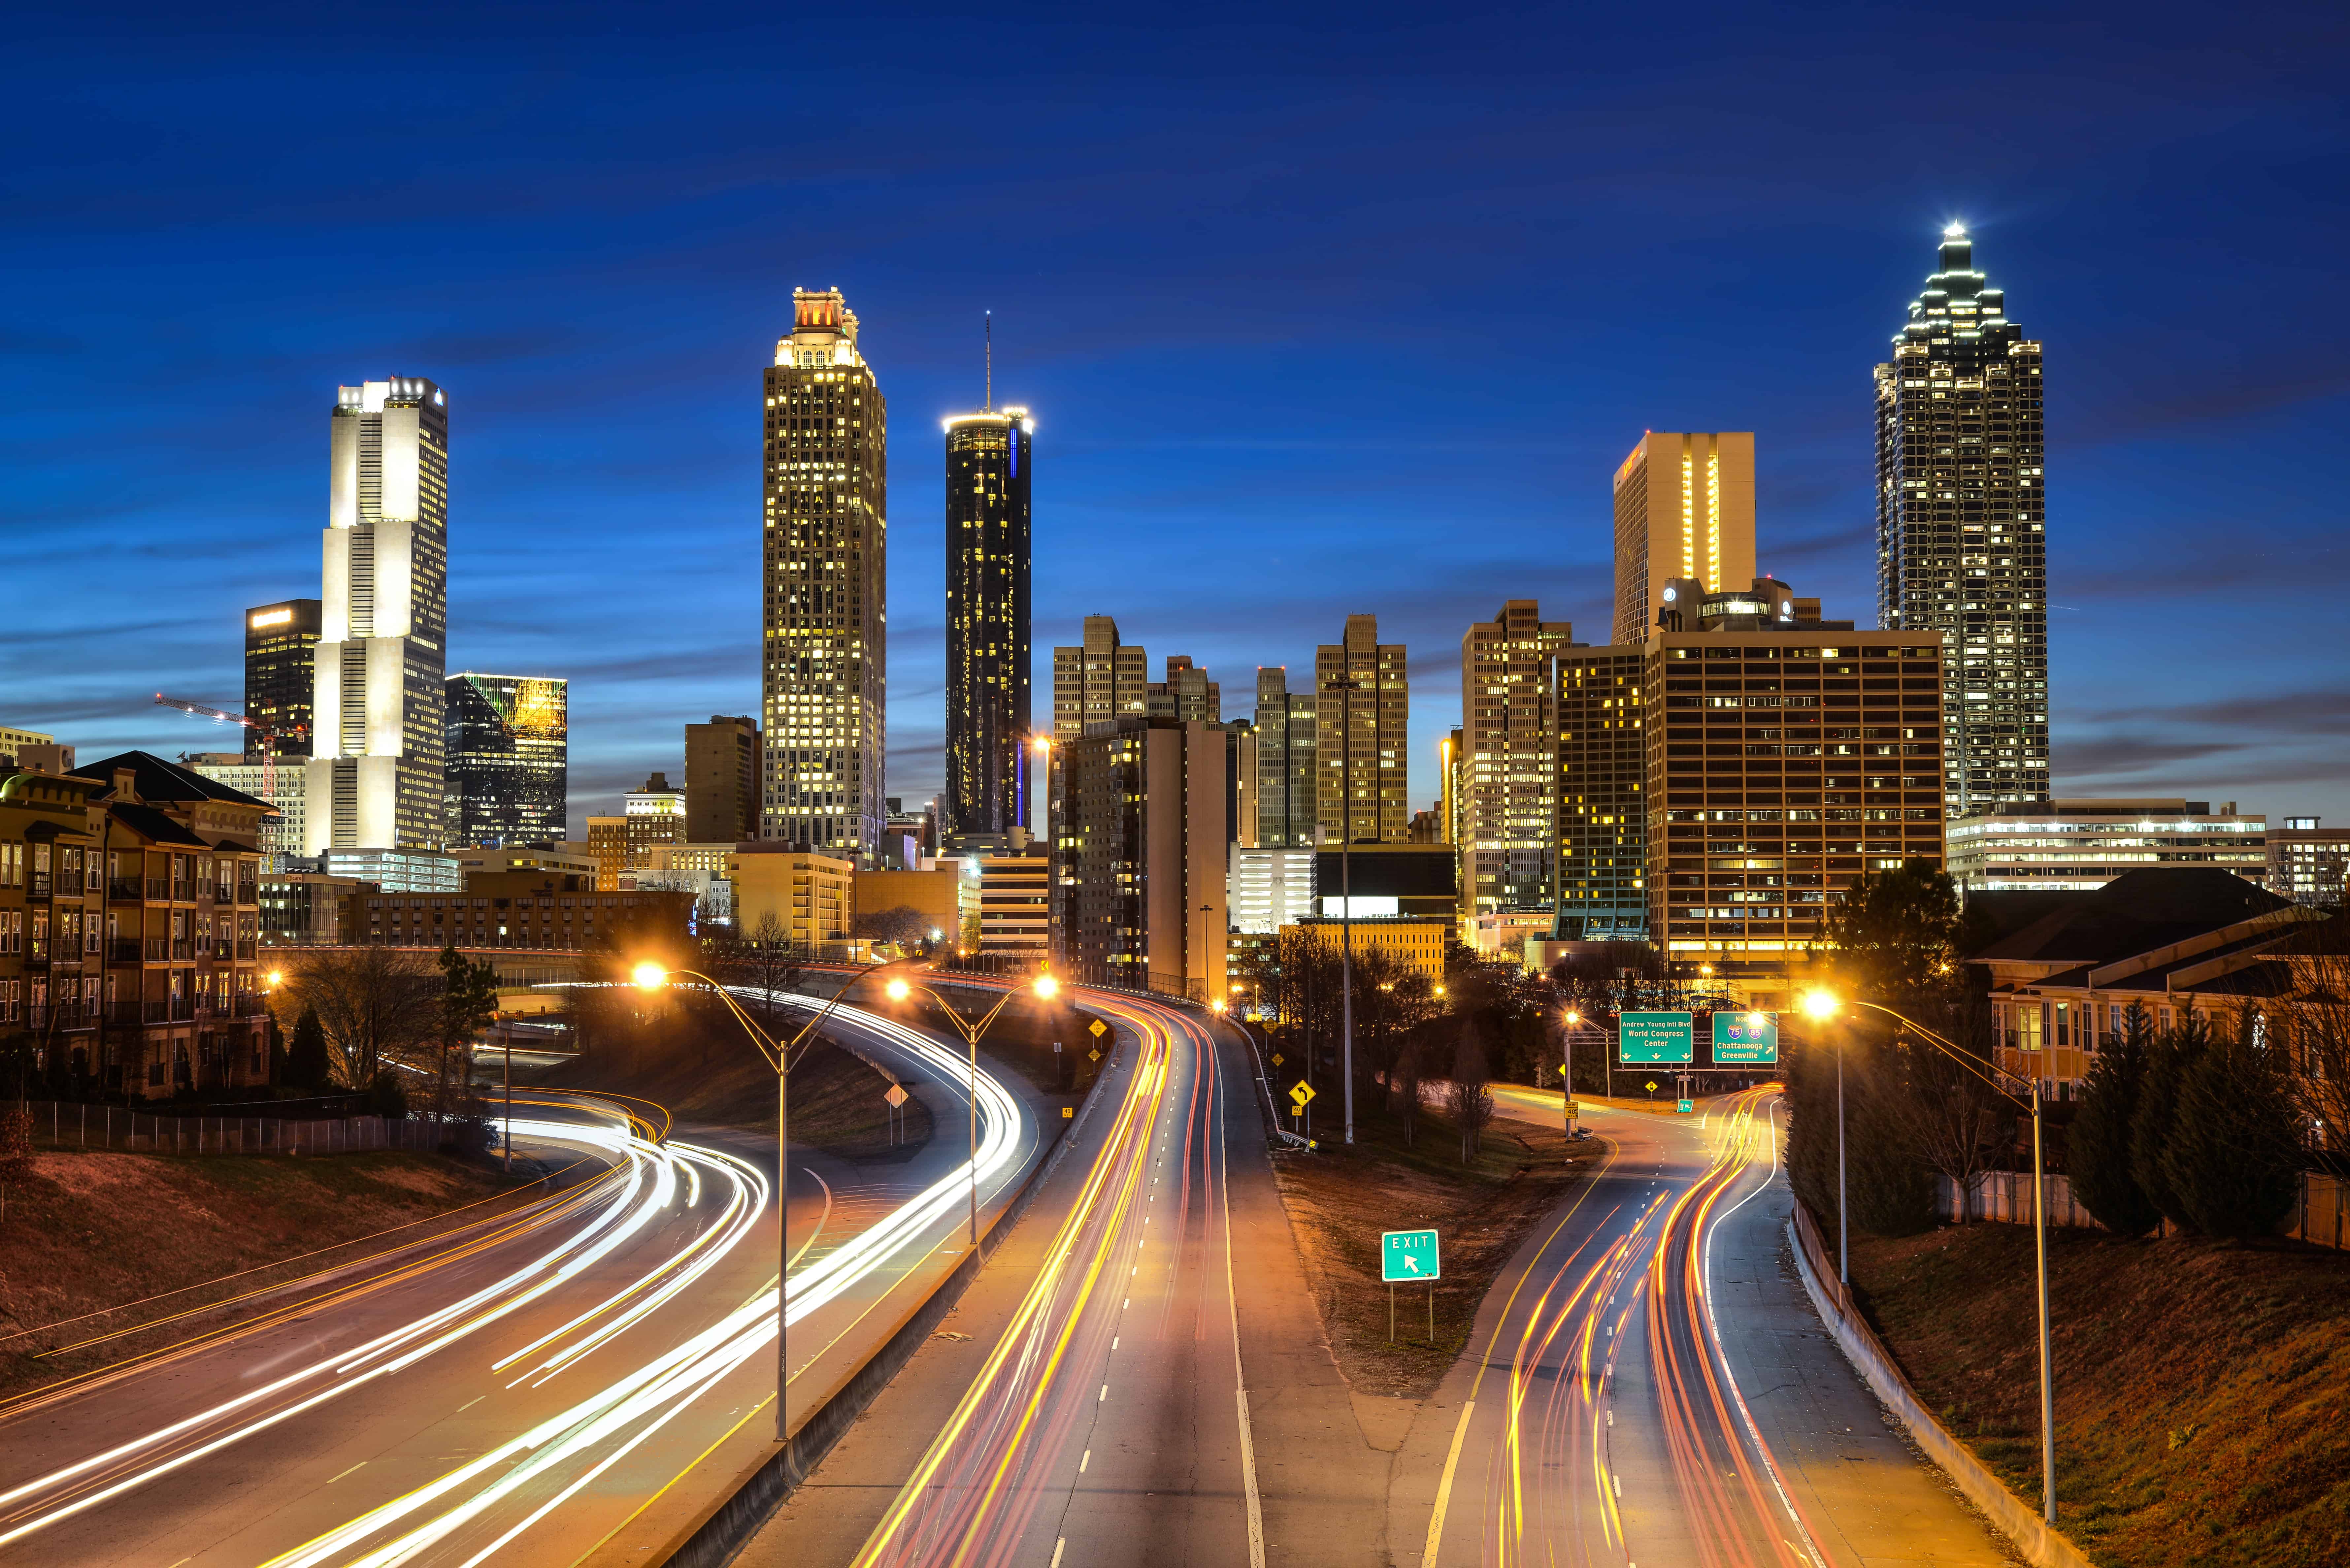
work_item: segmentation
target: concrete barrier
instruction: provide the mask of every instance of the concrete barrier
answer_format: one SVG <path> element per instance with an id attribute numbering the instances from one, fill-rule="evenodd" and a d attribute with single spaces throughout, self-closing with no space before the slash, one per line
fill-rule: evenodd
<path id="1" fill-rule="evenodd" d="M 1824 1244 L 1806 1210 L 1797 1202 L 1788 1230 L 1800 1276 L 1817 1313 L 1847 1358 L 1882 1403 L 1899 1419 L 1919 1449 L 1940 1468 L 2033 1568 L 2092 1568 L 2088 1556 L 2014 1493 L 1925 1407 L 1874 1331 L 1852 1306 L 1847 1293 L 1835 1276 Z"/>

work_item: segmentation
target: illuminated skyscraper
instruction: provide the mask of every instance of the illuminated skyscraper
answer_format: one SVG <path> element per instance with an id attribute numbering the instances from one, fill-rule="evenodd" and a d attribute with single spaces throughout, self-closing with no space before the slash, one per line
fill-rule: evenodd
<path id="1" fill-rule="evenodd" d="M 2049 793 L 2048 680 L 2041 346 L 2005 317 L 2002 294 L 1972 267 L 1970 241 L 1955 223 L 1945 232 L 1938 270 L 1913 304 L 1888 363 L 1876 367 L 1880 621 L 1887 628 L 1936 633 L 1942 639 L 1946 691 L 1945 802 L 1953 816 L 1984 812 L 2003 802 L 2044 802 Z"/>
<path id="2" fill-rule="evenodd" d="M 446 396 L 431 379 L 396 378 L 340 388 L 330 421 L 330 513 L 323 538 L 322 637 L 317 646 L 311 760 L 306 770 L 306 853 L 315 855 L 331 848 L 438 849 L 444 841 L 445 808 L 443 778 L 448 451 Z"/>
<path id="3" fill-rule="evenodd" d="M 764 376 L 763 715 L 765 749 L 761 836 L 866 859 L 876 857 L 885 818 L 883 765 L 886 740 L 886 403 L 858 346 L 858 322 L 838 290 L 794 290 L 795 329 L 780 340 Z"/>
<path id="4" fill-rule="evenodd" d="M 1378 644 L 1376 616 L 1361 614 L 1347 617 L 1341 643 L 1316 648 L 1318 823 L 1326 830 L 1326 843 L 1406 842 L 1410 815 L 1407 795 L 1409 691 L 1407 646 Z"/>
<path id="5" fill-rule="evenodd" d="M 567 681 L 560 678 L 522 677 L 468 672 L 451 677 L 446 683 L 446 784 L 447 841 L 452 846 L 493 847 L 564 841 L 567 836 Z"/>
<path id="6" fill-rule="evenodd" d="M 1749 432 L 1647 432 L 1615 472 L 1613 493 L 1616 531 L 1615 644 L 1638 645 L 1654 633 L 1666 583 L 1678 578 L 1696 579 L 1713 591 L 1742 586 L 1755 576 L 1755 519 L 1752 434 Z"/>
<path id="7" fill-rule="evenodd" d="M 956 415 L 946 421 L 946 788 L 941 802 L 947 836 L 1003 834 L 1028 825 L 1030 705 L 1031 438 L 1034 425 L 1022 407 Z"/>
<path id="8" fill-rule="evenodd" d="M 1087 735 L 1109 732 L 1120 719 L 1148 716 L 1147 650 L 1142 646 L 1123 644 L 1114 617 L 1094 614 L 1084 618 L 1082 644 L 1054 649 L 1054 740 L 1056 744 Z"/>
<path id="9" fill-rule="evenodd" d="M 1285 666 L 1258 668 L 1255 716 L 1259 766 L 1257 844 L 1267 848 L 1301 848 L 1312 846 L 1318 812 L 1316 755 L 1315 696 L 1287 691 Z"/>
<path id="10" fill-rule="evenodd" d="M 276 754 L 298 773 L 310 752 L 309 732 L 313 721 L 317 678 L 316 647 L 320 639 L 321 604 L 317 598 L 299 598 L 251 608 L 246 612 L 244 713 L 285 737 L 273 743 Z M 249 742 L 247 751 L 258 754 L 265 745 L 257 736 Z"/>
<path id="11" fill-rule="evenodd" d="M 1458 845 L 1461 910 L 1464 917 L 1549 906 L 1553 899 L 1558 789 L 1555 704 L 1550 661 L 1572 642 L 1571 623 L 1543 621 L 1535 599 L 1507 600 L 1495 618 L 1471 624 L 1462 639 L 1463 794 Z"/>

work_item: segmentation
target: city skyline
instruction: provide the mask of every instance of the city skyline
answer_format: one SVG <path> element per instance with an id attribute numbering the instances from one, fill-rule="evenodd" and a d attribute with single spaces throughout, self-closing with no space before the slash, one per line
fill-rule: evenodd
<path id="1" fill-rule="evenodd" d="M 2282 168 L 2303 72 L 2284 57 L 2189 79 L 2152 46 L 2117 54 L 2082 88 L 2113 124 L 2056 149 L 2054 110 L 2028 107 L 1982 132 L 1964 181 L 1918 174 L 1928 115 L 1885 123 L 1880 151 L 1839 160 L 1796 145 L 1783 184 L 1602 259 L 1544 219 L 1541 265 L 1484 254 L 1442 290 L 1461 365 L 1383 369 L 1398 308 L 1429 308 L 1419 250 L 1225 287 L 1222 238 L 1076 293 L 1020 237 L 997 234 L 952 266 L 894 255 L 894 232 L 852 192 L 827 186 L 822 229 L 791 217 L 709 279 L 687 279 L 616 241 L 584 241 L 583 264 L 557 264 L 553 295 L 608 327 L 583 334 L 525 296 L 542 283 L 461 246 L 448 286 L 379 296 L 371 270 L 289 300 L 265 254 L 230 244 L 183 286 L 122 258 L 88 281 L 62 271 L 75 237 L 155 222 L 88 209 L 54 192 L 18 264 L 48 309 L 6 348 L 45 383 L 22 479 L 31 518 L 106 518 L 124 533 L 122 614 L 75 606 L 73 557 L 36 547 L 4 670 L 11 689 L 37 695 L 0 718 L 75 737 L 86 749 L 215 750 L 218 737 L 143 703 L 157 686 L 235 707 L 238 647 L 222 629 L 244 607 L 314 592 L 317 453 L 307 414 L 324 387 L 365 369 L 431 376 L 463 403 L 452 524 L 452 667 L 544 669 L 574 680 L 574 812 L 593 809 L 675 755 L 679 722 L 753 707 L 757 604 L 743 588 L 742 486 L 758 461 L 741 427 L 739 378 L 798 280 L 837 277 L 876 327 L 907 441 L 966 399 L 968 311 L 990 304 L 1009 322 L 1001 376 L 1009 394 L 1055 411 L 1037 439 L 1053 483 L 1037 500 L 1035 649 L 1075 639 L 1086 612 L 1114 608 L 1133 642 L 1184 649 L 1231 684 L 1255 664 L 1302 667 L 1344 614 L 1367 612 L 1415 652 L 1410 803 L 1434 799 L 1436 742 L 1453 726 L 1460 628 L 1517 594 L 1582 627 L 1606 626 L 1607 474 L 1643 428 L 1757 431 L 1759 567 L 1803 583 L 1833 616 L 1874 618 L 1868 370 L 1953 218 L 2067 368 L 2049 404 L 2053 784 L 2062 794 L 2235 795 L 2275 814 L 2350 812 L 2321 735 L 2350 692 L 2265 644 L 2228 591 L 2284 566 L 2322 586 L 2342 571 L 2312 450 L 2338 391 L 2303 369 L 2315 283 L 2291 262 L 2254 262 L 2214 248 L 2248 197 L 2195 171 Z M 889 794 L 927 799 L 944 781 L 936 458 L 902 450 Z M 229 365 L 203 342 L 149 334 L 164 369 L 208 375 L 201 438 L 134 415 L 150 392 L 107 361 L 119 331 L 183 317 L 196 286 L 273 352 Z M 1388 406 L 1407 383 L 1473 472 L 1365 482 Z M 2256 75 L 2282 103 L 2235 130 L 2165 126 L 2130 102 L 2150 82 L 2214 104 Z M 1246 415 L 1207 432 L 1185 417 L 1211 385 L 1180 325 L 1212 306 L 1238 324 L 1220 339 L 1212 386 L 1245 398 Z M 2326 254 L 2332 217 L 2300 200 L 2264 208 L 2279 255 Z M 1458 135 L 1531 123 L 1556 106 L 1539 86 L 1519 80 Z M 1600 178 L 1586 160 L 1515 155 L 1478 188 Z M 1095 278 L 1161 236 L 1158 221 L 1115 202 Z M 1340 192 L 1313 209 L 1344 231 L 1363 223 L 1356 155 L 1317 147 Z M 142 472 L 98 468 L 83 438 L 129 406 Z M 1158 533 L 1191 541 L 1159 560 L 1167 591 L 1137 604 L 1121 567 Z M 307 246 L 341 255 L 372 230 L 355 211 L 308 208 Z M 915 222 L 951 213 L 974 187 L 926 163 L 913 178 Z M 740 246 L 749 214 L 671 214 L 696 254 Z M 2101 199 L 2073 195 L 2153 149 L 2174 155 L 2160 196 L 2129 180 Z M 219 564 L 203 582 L 144 593 L 184 535 Z M 2183 292 L 2225 303 L 2229 340 L 2206 339 L 2165 303 Z M 670 103 L 652 127 L 665 146 L 691 142 L 696 113 Z M 603 624 L 618 615 L 665 634 L 644 650 L 615 647 Z M 1429 559 L 1431 517 L 1491 524 Z M 265 180 L 208 221 L 221 236 L 251 221 Z M 2160 253 L 2159 277 L 2117 275 L 2105 250 Z M 1534 284 L 1568 255 L 1575 303 Z M 1311 88 L 1314 69 L 1282 55 L 1266 70 Z M 257 132 L 244 119 L 206 133 L 209 147 Z M 650 513 L 665 548 L 650 557 L 638 530 Z M 577 190 L 546 198 L 574 214 L 594 205 Z M 99 299 L 137 281 L 129 313 Z M 1259 242 L 1283 232 L 1235 214 Z M 174 472 L 167 500 L 142 471 Z"/>

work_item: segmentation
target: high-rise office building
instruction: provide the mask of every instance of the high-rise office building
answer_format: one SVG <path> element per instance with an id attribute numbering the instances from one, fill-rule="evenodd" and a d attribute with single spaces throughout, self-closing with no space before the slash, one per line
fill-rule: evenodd
<path id="1" fill-rule="evenodd" d="M 1613 488 L 1616 587 L 1614 643 L 1637 645 L 1652 635 L 1669 580 L 1694 578 L 1711 591 L 1743 585 L 1755 574 L 1755 515 L 1752 436 L 1751 432 L 1666 432 L 1648 431 L 1616 471 Z"/>
<path id="2" fill-rule="evenodd" d="M 1647 748 L 1643 726 L 1645 654 L 1638 644 L 1597 647 L 1570 646 L 1556 654 L 1557 823 L 1555 936 L 1561 940 L 1640 941 L 1648 937 L 1645 862 Z"/>
<path id="3" fill-rule="evenodd" d="M 567 821 L 567 682 L 565 679 L 463 672 L 446 681 L 445 791 L 448 844 L 460 846 L 486 847 L 563 841 Z"/>
<path id="4" fill-rule="evenodd" d="M 1122 643 L 1115 618 L 1102 614 L 1084 618 L 1082 645 L 1054 648 L 1054 739 L 1056 744 L 1089 734 L 1108 732 L 1121 718 L 1148 716 L 1147 650 L 1140 646 Z"/>
<path id="5" fill-rule="evenodd" d="M 685 792 L 671 785 L 664 773 L 656 772 L 638 789 L 628 793 L 624 798 L 624 827 L 625 847 L 622 869 L 646 868 L 652 865 L 654 845 L 686 843 L 687 799 Z"/>
<path id="6" fill-rule="evenodd" d="M 1255 715 L 1259 771 L 1257 845 L 1269 849 L 1310 847 L 1318 817 L 1315 711 L 1315 696 L 1287 691 L 1285 666 L 1258 668 Z"/>
<path id="7" fill-rule="evenodd" d="M 317 643 L 311 758 L 306 768 L 307 853 L 316 855 L 332 848 L 438 849 L 443 842 L 446 818 L 443 777 L 446 622 L 448 430 L 444 392 L 426 378 L 395 378 L 339 388 L 330 421 L 330 507 L 324 536 L 320 640 Z"/>
<path id="8" fill-rule="evenodd" d="M 321 600 L 298 598 L 250 608 L 245 613 L 244 713 L 276 734 L 274 742 L 255 733 L 245 749 L 257 754 L 266 744 L 297 772 L 310 755 L 317 670 L 316 649 L 321 635 Z"/>
<path id="9" fill-rule="evenodd" d="M 777 342 L 774 362 L 764 372 L 763 713 L 765 751 L 761 836 L 868 861 L 877 854 L 885 815 L 883 769 L 886 742 L 886 403 L 858 343 L 858 324 L 837 290 L 794 290 L 795 329 Z"/>
<path id="10" fill-rule="evenodd" d="M 1031 420 L 1023 407 L 952 416 L 945 421 L 946 500 L 946 786 L 941 801 L 947 836 L 1003 835 L 1028 826 L 1031 703 Z"/>
<path id="11" fill-rule="evenodd" d="M 1649 935 L 1677 962 L 1714 964 L 1719 976 L 1746 984 L 1752 1006 L 1782 1005 L 1785 978 L 1816 943 L 1825 904 L 1863 875 L 1898 868 L 1910 858 L 1942 865 L 1945 846 L 1941 784 L 1942 668 L 1935 644 L 1913 632 L 1853 630 L 1851 623 L 1806 619 L 1785 584 L 1761 578 L 1742 589 L 1716 594 L 1683 578 L 1666 622 L 1644 645 L 1643 735 L 1647 750 L 1645 876 Z"/>
<path id="12" fill-rule="evenodd" d="M 1572 640 L 1571 623 L 1544 621 L 1535 599 L 1512 599 L 1491 620 L 1473 623 L 1462 636 L 1461 699 L 1465 784 L 1459 873 L 1462 916 L 1545 908 L 1553 903 L 1557 804 L 1557 737 L 1551 662 Z"/>
<path id="13" fill-rule="evenodd" d="M 2041 803 L 2049 795 L 2048 673 L 2041 346 L 2005 317 L 2003 297 L 1972 265 L 1970 241 L 1955 223 L 1944 233 L 1938 269 L 1914 303 L 1888 362 L 1876 367 L 1879 615 L 1883 627 L 1941 639 L 1947 690 L 1947 803 L 1954 816 L 1979 813 L 2006 802 Z"/>
<path id="14" fill-rule="evenodd" d="M 1053 857 L 1053 944 L 1055 968 L 1078 981 L 1170 992 L 1202 1001 L 1224 998 L 1227 916 L 1226 734 L 1213 726 L 1159 718 L 1135 717 L 1056 747 L 1050 808 Z"/>
<path id="15" fill-rule="evenodd" d="M 1315 664 L 1318 791 L 1317 820 L 1329 842 L 1407 842 L 1410 812 L 1407 796 L 1409 691 L 1406 646 L 1378 643 L 1375 615 L 1349 615 L 1340 644 L 1319 646 Z"/>
<path id="16" fill-rule="evenodd" d="M 2340 907 L 2350 891 L 2350 828 L 2324 829 L 2318 816 L 2286 816 L 2281 828 L 2271 828 L 2266 835 L 2267 889 L 2299 903 Z"/>
<path id="17" fill-rule="evenodd" d="M 1169 656 L 1165 662 L 1165 681 L 1149 683 L 1146 695 L 1146 711 L 1150 716 L 1173 718 L 1187 722 L 1222 723 L 1220 685 L 1188 656 Z"/>
<path id="18" fill-rule="evenodd" d="M 759 823 L 761 732 L 753 717 L 712 715 L 707 723 L 684 725 L 687 841 L 696 843 L 735 843 L 757 838 Z"/>

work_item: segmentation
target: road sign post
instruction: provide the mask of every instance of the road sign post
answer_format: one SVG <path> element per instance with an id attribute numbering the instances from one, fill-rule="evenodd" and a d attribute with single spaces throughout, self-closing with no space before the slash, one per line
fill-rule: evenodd
<path id="1" fill-rule="evenodd" d="M 1619 1019 L 1619 1056 L 1625 1064 L 1690 1064 L 1693 1059 L 1692 1015 L 1686 1012 L 1623 1012 Z"/>
<path id="2" fill-rule="evenodd" d="M 1429 1342 L 1433 1343 L 1433 1285 L 1441 1275 L 1438 1231 L 1427 1230 L 1383 1232 L 1381 1241 L 1382 1279 L 1390 1288 L 1390 1343 L 1395 1335 L 1395 1285 L 1400 1282 L 1428 1282 Z"/>
<path id="3" fill-rule="evenodd" d="M 1779 1061 L 1778 1018 L 1775 1012 L 1716 1012 L 1711 1017 L 1712 1059 L 1716 1064 L 1774 1064 Z"/>

